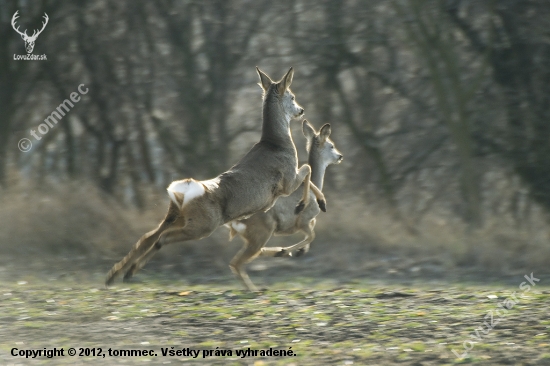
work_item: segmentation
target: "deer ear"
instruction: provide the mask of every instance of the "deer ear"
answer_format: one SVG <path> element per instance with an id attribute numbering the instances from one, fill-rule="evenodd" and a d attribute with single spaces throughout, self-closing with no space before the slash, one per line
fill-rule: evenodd
<path id="1" fill-rule="evenodd" d="M 303 133 L 307 140 L 310 141 L 313 139 L 316 134 L 316 132 L 312 125 L 306 120 L 304 118 L 303 125 Z"/>
<path id="2" fill-rule="evenodd" d="M 290 86 L 292 82 L 293 78 L 293 74 L 294 72 L 292 66 L 279 83 L 278 90 L 280 95 L 283 95 Z"/>
<path id="3" fill-rule="evenodd" d="M 331 127 L 329 123 L 326 123 L 326 124 L 322 126 L 319 133 L 322 141 L 326 141 L 329 137 L 331 133 Z"/>
<path id="4" fill-rule="evenodd" d="M 266 74 L 257 67 L 256 68 L 257 72 L 259 76 L 261 83 L 259 84 L 265 92 L 266 91 L 267 91 L 269 87 L 273 84 L 273 82 L 267 74 Z"/>

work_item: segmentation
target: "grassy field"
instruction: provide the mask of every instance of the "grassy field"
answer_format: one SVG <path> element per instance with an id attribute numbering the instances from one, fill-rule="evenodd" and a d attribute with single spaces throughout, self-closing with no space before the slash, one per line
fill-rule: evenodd
<path id="1" fill-rule="evenodd" d="M 137 283 L 118 285 L 109 289 L 102 288 L 102 273 L 52 277 L 48 274 L 19 276 L 18 271 L 0 272 L 0 364 L 153 364 L 278 365 L 434 365 L 472 364 L 487 365 L 550 365 L 550 291 L 545 277 L 526 293 L 518 287 L 526 280 L 520 275 L 502 284 L 482 285 L 469 282 L 416 280 L 407 286 L 390 281 L 366 279 L 332 280 L 313 280 L 309 278 L 280 278 L 258 294 L 250 294 L 241 290 L 231 277 L 194 282 L 177 275 L 147 274 L 140 276 Z M 12 348 L 18 351 L 53 349 L 64 348 L 64 356 L 52 358 L 40 357 L 33 359 L 11 355 Z M 122 351 L 152 350 L 154 355 L 114 356 Z M 260 351 L 271 350 L 286 351 L 286 356 L 260 356 Z M 77 356 L 66 355 L 71 346 L 77 350 Z M 517 302 L 505 302 L 515 292 Z M 181 356 L 170 356 L 169 351 L 179 351 Z M 189 355 L 191 350 L 198 352 L 196 359 Z M 458 359 L 452 350 L 465 357 Z M 489 329 L 492 320 L 495 329 Z"/>

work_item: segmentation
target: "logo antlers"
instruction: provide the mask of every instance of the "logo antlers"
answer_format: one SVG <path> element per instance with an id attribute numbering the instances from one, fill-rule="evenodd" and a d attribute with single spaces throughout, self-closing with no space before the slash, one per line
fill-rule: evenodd
<path id="1" fill-rule="evenodd" d="M 41 32 L 43 31 L 47 24 L 49 19 L 46 13 L 43 16 L 45 20 L 42 24 L 42 28 L 40 31 L 34 30 L 34 31 L 31 37 L 26 34 L 27 30 L 23 32 L 19 31 L 19 25 L 17 29 L 15 24 L 16 20 L 19 16 L 17 10 L 12 18 L 11 24 L 13 28 L 16 32 L 20 34 L 25 43 L 26 52 L 30 54 L 33 51 L 36 39 Z"/>

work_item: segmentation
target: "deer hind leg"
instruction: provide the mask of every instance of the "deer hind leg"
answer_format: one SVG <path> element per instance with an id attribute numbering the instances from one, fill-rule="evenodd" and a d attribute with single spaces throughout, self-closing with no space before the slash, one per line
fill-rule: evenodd
<path id="1" fill-rule="evenodd" d="M 157 244 L 157 242 L 155 242 L 155 244 L 149 247 L 149 249 L 138 258 L 129 268 L 126 272 L 123 278 L 123 282 L 126 282 L 130 280 L 154 255 L 157 251 L 153 249 Z"/>
<path id="2" fill-rule="evenodd" d="M 141 255 L 128 270 L 123 278 L 127 280 L 130 278 L 140 269 L 165 245 L 180 242 L 191 240 L 198 240 L 210 235 L 214 231 L 217 226 L 203 225 L 196 225 L 192 224 L 188 225 L 183 224 L 179 227 L 174 227 L 164 230 L 160 235 L 160 236 L 154 244 L 150 246 L 148 250 Z"/>
<path id="3" fill-rule="evenodd" d="M 254 292 L 258 291 L 256 287 L 250 279 L 245 269 L 245 265 L 253 260 L 261 254 L 262 248 L 272 236 L 274 230 L 274 226 L 264 222 L 264 225 L 259 224 L 253 225 L 248 225 L 239 233 L 244 242 L 243 246 L 237 254 L 232 259 L 229 266 L 231 270 L 244 285 L 248 290 Z"/>
<path id="4" fill-rule="evenodd" d="M 178 217 L 178 209 L 171 201 L 166 217 L 156 229 L 149 232 L 142 236 L 127 255 L 119 262 L 114 265 L 108 273 L 106 277 L 105 285 L 108 286 L 112 284 L 118 275 L 129 270 L 130 269 L 135 273 L 133 269 L 137 260 L 138 260 L 153 247 L 161 235 Z"/>

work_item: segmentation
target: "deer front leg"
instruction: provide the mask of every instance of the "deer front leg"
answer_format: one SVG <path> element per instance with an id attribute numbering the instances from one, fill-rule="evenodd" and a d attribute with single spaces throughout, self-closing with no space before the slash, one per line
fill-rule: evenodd
<path id="1" fill-rule="evenodd" d="M 308 224 L 301 227 L 301 231 L 305 234 L 305 238 L 300 242 L 291 246 L 285 247 L 267 247 L 261 249 L 261 256 L 272 257 L 290 257 L 294 256 L 298 257 L 306 253 L 309 249 L 310 244 L 315 238 L 315 234 L 314 230 L 316 219 L 312 219 Z M 297 251 L 294 255 L 293 251 Z"/>
<path id="2" fill-rule="evenodd" d="M 326 202 L 325 197 L 321 190 L 312 182 L 310 182 L 310 187 L 316 198 L 318 204 L 320 208 L 323 212 L 326 212 Z"/>
<path id="3" fill-rule="evenodd" d="M 323 212 L 326 212 L 326 201 L 324 196 L 322 192 L 311 181 L 311 168 L 308 164 L 304 164 L 298 171 L 297 175 L 295 180 L 291 186 L 292 189 L 295 184 L 297 184 L 296 188 L 290 190 L 290 193 L 294 192 L 303 181 L 304 187 L 303 191 L 302 198 L 298 204 L 295 209 L 295 214 L 299 214 L 309 204 L 310 196 L 310 189 L 314 194 L 317 200 L 318 205 Z"/>
<path id="4" fill-rule="evenodd" d="M 295 254 L 296 257 L 303 255 L 309 248 L 310 243 L 315 239 L 315 234 L 314 230 L 315 222 L 314 218 L 308 225 L 302 228 L 305 235 L 305 239 L 300 242 L 291 246 L 283 248 L 284 251 L 292 252 L 297 251 Z"/>
<path id="5" fill-rule="evenodd" d="M 239 234 L 243 241 L 243 246 L 239 252 L 234 257 L 231 261 L 229 266 L 232 271 L 248 290 L 255 292 L 257 289 L 252 282 L 247 274 L 245 266 L 261 254 L 262 247 L 269 241 L 276 227 L 276 221 L 265 216 L 254 216 L 240 225 L 239 230 Z"/>
<path id="6" fill-rule="evenodd" d="M 311 243 L 314 237 L 315 236 L 306 236 L 306 238 L 300 242 L 291 246 L 282 248 L 281 247 L 280 252 L 285 254 L 279 256 L 292 256 L 292 254 L 291 254 L 294 250 L 298 250 L 303 248 Z M 286 254 L 286 253 L 291 253 L 287 255 Z M 276 255 L 274 256 L 278 256 L 280 255 Z"/>
<path id="7" fill-rule="evenodd" d="M 280 247 L 266 247 L 261 249 L 261 251 L 260 256 L 265 257 L 291 257 L 292 253 L 291 252 L 286 250 L 286 248 Z"/>
<path id="8" fill-rule="evenodd" d="M 299 257 L 305 254 L 309 251 L 311 242 L 309 243 L 308 243 L 301 248 L 297 250 L 294 256 L 297 257 Z M 314 218 L 309 222 L 308 227 L 309 231 L 315 236 L 314 229 L 316 223 L 316 219 Z"/>
<path id="9" fill-rule="evenodd" d="M 309 231 L 305 233 L 306 237 L 300 242 L 296 244 L 286 247 L 270 247 L 262 248 L 260 255 L 267 257 L 291 257 L 294 250 L 299 250 L 307 246 L 314 240 L 315 236 L 314 231 Z M 300 253 L 299 257 L 301 255 L 304 253 Z"/>
<path id="10" fill-rule="evenodd" d="M 298 204 L 295 209 L 295 214 L 299 214 L 305 207 L 309 202 L 310 197 L 309 196 L 310 185 L 311 173 L 311 168 L 308 164 L 304 164 L 298 171 L 296 175 L 295 180 L 291 185 L 290 193 L 294 192 L 298 188 L 303 181 L 304 187 L 302 198 Z"/>
<path id="11" fill-rule="evenodd" d="M 254 284 L 253 284 L 248 275 L 244 266 L 251 261 L 260 254 L 260 249 L 255 245 L 251 245 L 247 240 L 243 238 L 245 242 L 241 249 L 234 257 L 231 261 L 229 265 L 231 270 L 249 291 L 253 292 L 257 292 L 258 290 Z"/>

